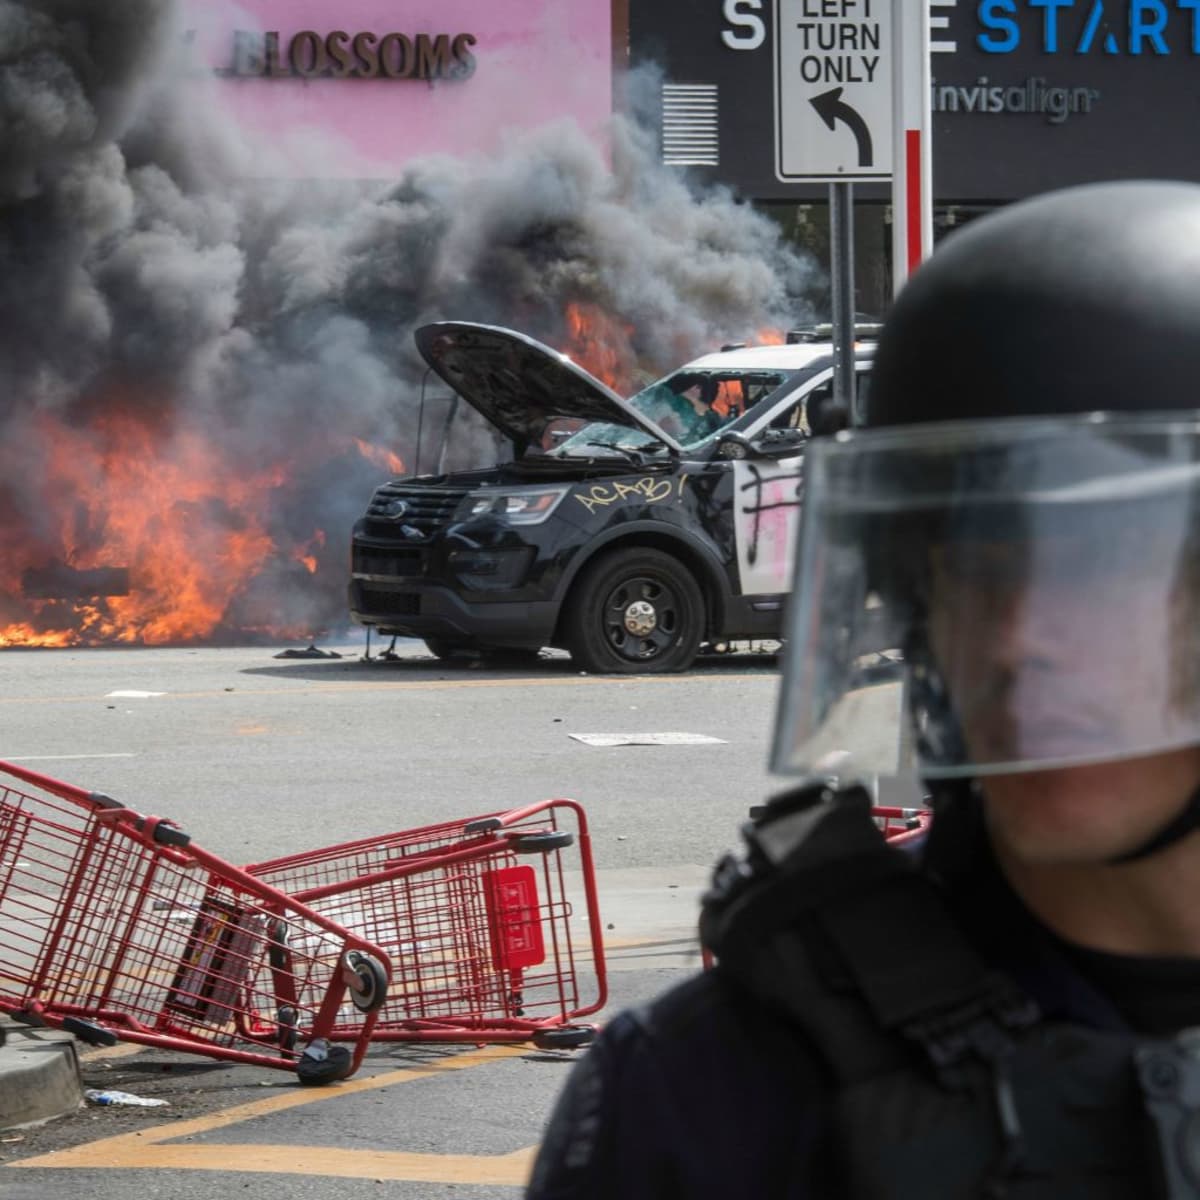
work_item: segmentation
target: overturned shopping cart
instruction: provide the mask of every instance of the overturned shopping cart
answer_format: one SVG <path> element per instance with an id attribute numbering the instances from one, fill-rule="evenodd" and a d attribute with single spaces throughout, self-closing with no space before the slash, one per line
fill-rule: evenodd
<path id="1" fill-rule="evenodd" d="M 68 1029 L 85 1041 L 108 1043 L 119 1040 L 296 1072 L 305 1083 L 348 1077 L 358 1068 L 387 994 L 390 966 L 386 951 L 268 883 L 206 852 L 178 827 L 160 818 L 144 816 L 110 798 L 0 761 L 0 1011 L 22 1022 Z M 348 1007 L 357 1014 L 351 1039 L 342 1015 Z M 334 1030 L 352 1046 L 332 1045 Z"/>
<path id="2" fill-rule="evenodd" d="M 513 810 L 435 824 L 246 866 L 246 871 L 384 949 L 392 963 L 392 984 L 374 1025 L 374 1040 L 479 1043 L 529 1041 L 542 1048 L 569 1048 L 589 1043 L 596 1030 L 580 1020 L 605 1005 L 607 985 L 591 849 L 585 814 L 575 800 L 551 799 Z M 331 1038 L 360 1037 L 365 1014 L 344 1004 Z"/>

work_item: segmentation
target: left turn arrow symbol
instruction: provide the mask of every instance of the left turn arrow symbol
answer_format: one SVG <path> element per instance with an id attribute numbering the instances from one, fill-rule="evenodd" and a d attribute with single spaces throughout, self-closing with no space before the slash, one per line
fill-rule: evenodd
<path id="1" fill-rule="evenodd" d="M 835 130 L 837 121 L 841 120 L 847 124 L 855 136 L 858 152 L 858 165 L 861 168 L 873 166 L 873 149 L 871 136 L 866 121 L 856 109 L 841 99 L 844 88 L 838 87 L 810 99 L 811 104 L 831 131 Z"/>

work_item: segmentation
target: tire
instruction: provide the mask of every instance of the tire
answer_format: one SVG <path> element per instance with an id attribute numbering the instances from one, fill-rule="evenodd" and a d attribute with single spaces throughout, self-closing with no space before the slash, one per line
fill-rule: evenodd
<path id="1" fill-rule="evenodd" d="M 269 923 L 267 931 L 268 945 L 268 958 L 271 968 L 278 971 L 286 971 L 290 969 L 290 953 L 288 947 L 288 926 L 286 921 L 281 918 L 277 918 Z"/>
<path id="2" fill-rule="evenodd" d="M 79 1017 L 69 1016 L 62 1020 L 60 1027 L 88 1045 L 110 1047 L 116 1045 L 119 1039 L 115 1033 L 99 1024 Z"/>
<path id="3" fill-rule="evenodd" d="M 630 548 L 613 551 L 587 565 L 572 589 L 563 621 L 566 644 L 578 667 L 588 672 L 621 674 L 674 672 L 687 669 L 697 655 L 706 625 L 704 597 L 693 575 L 677 558 L 652 548 Z"/>
<path id="4" fill-rule="evenodd" d="M 330 1046 L 327 1042 L 318 1041 L 311 1044 L 301 1056 L 297 1064 L 296 1073 L 301 1083 L 308 1086 L 318 1086 L 346 1078 L 353 1072 L 353 1055 L 346 1046 Z"/>
<path id="5" fill-rule="evenodd" d="M 424 637 L 424 641 L 427 648 L 432 655 L 438 659 L 445 660 L 461 657 L 474 656 L 474 648 L 471 643 L 442 637 Z"/>
<path id="6" fill-rule="evenodd" d="M 348 956 L 348 961 L 359 983 L 359 988 L 351 991 L 350 998 L 355 1008 L 364 1013 L 372 1012 L 383 1006 L 387 998 L 388 978 L 382 966 L 368 955 L 355 952 Z"/>
<path id="7" fill-rule="evenodd" d="M 298 1039 L 298 1015 L 296 1009 L 288 1004 L 277 1008 L 277 1037 L 279 1048 L 284 1055 L 290 1057 L 298 1057 L 294 1054 Z"/>
<path id="8" fill-rule="evenodd" d="M 428 651 L 440 660 L 482 660 L 492 664 L 517 666 L 531 664 L 539 659 L 540 647 L 508 647 L 480 644 L 469 641 L 437 637 L 425 637 L 424 641 Z"/>
<path id="9" fill-rule="evenodd" d="M 533 1045 L 539 1049 L 574 1049 L 588 1045 L 595 1039 L 596 1030 L 588 1026 L 558 1026 L 537 1030 L 532 1037 Z"/>

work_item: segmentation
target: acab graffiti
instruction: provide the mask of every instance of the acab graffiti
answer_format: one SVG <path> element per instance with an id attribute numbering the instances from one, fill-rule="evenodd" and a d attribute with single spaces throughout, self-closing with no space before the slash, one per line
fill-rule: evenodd
<path id="1" fill-rule="evenodd" d="M 610 484 L 600 483 L 594 484 L 586 491 L 575 492 L 575 497 L 592 513 L 599 507 L 607 507 L 634 497 L 646 503 L 659 503 L 669 499 L 674 495 L 682 495 L 684 484 L 687 478 L 685 474 L 676 479 L 648 476 L 631 483 L 615 481 Z"/>

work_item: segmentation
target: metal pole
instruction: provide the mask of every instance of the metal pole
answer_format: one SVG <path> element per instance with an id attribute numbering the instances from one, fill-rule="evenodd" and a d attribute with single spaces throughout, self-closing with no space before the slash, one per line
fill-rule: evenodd
<path id="1" fill-rule="evenodd" d="M 853 184 L 848 182 L 834 182 L 829 185 L 831 229 L 831 266 L 832 322 L 834 362 L 834 396 L 845 408 L 852 426 L 858 424 L 855 381 L 855 310 L 853 235 Z"/>
<path id="2" fill-rule="evenodd" d="M 893 152 L 892 204 L 893 292 L 897 294 L 907 279 L 932 250 L 932 200 L 930 20 L 929 0 L 893 0 L 892 38 Z"/>

